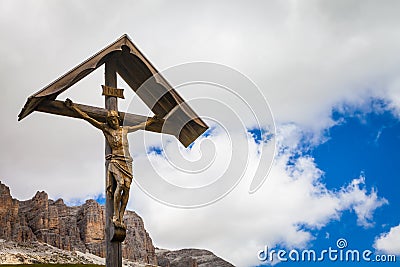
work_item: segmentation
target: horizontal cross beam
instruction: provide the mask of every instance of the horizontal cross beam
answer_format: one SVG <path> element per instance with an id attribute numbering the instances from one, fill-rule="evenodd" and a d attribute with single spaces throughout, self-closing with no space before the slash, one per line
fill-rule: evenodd
<path id="1" fill-rule="evenodd" d="M 76 118 L 80 118 L 78 114 L 72 110 L 65 106 L 64 101 L 54 100 L 47 100 L 40 103 L 36 108 L 37 111 L 47 113 L 70 117 Z M 97 120 L 97 121 L 105 123 L 106 121 L 107 110 L 103 108 L 94 107 L 86 105 L 74 103 L 77 107 L 86 113 L 91 117 Z M 120 118 L 123 122 L 125 126 L 133 126 L 141 123 L 146 121 L 149 117 L 129 113 L 119 112 Z M 145 130 L 161 133 L 164 120 L 161 119 L 147 126 Z"/>

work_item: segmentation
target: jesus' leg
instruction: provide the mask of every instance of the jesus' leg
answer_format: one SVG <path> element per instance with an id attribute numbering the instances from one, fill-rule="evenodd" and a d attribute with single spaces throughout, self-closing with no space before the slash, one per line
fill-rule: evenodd
<path id="1" fill-rule="evenodd" d="M 113 178 L 114 180 L 112 173 L 109 171 L 108 170 L 106 177 L 106 194 L 109 196 L 113 196 Z"/>
<path id="2" fill-rule="evenodd" d="M 120 223 L 122 222 L 119 219 L 120 206 L 121 200 L 122 186 L 119 181 L 118 183 L 117 181 L 117 186 L 115 191 L 114 194 L 114 211 L 113 222 Z"/>
<path id="3" fill-rule="evenodd" d="M 122 224 L 123 224 L 123 219 L 124 213 L 126 209 L 127 204 L 129 197 L 129 188 L 125 187 L 122 194 L 121 199 L 121 205 L 119 213 L 119 219 Z"/>

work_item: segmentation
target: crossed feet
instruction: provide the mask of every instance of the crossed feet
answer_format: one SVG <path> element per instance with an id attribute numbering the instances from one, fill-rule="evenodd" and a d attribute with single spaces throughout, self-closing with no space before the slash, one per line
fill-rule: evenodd
<path id="1" fill-rule="evenodd" d="M 126 225 L 124 223 L 120 221 L 118 217 L 114 215 L 112 220 L 114 225 L 117 227 L 123 228 L 126 229 Z"/>

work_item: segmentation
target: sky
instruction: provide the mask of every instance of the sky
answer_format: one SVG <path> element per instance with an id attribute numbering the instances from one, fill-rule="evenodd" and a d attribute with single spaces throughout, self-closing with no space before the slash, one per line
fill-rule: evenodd
<path id="1" fill-rule="evenodd" d="M 186 1 L 98 1 L 2 0 L 0 4 L 0 70 L 2 126 L 0 160 L 0 180 L 10 187 L 13 198 L 30 199 L 38 191 L 46 191 L 52 199 L 62 198 L 71 205 L 77 205 L 89 198 L 102 199 L 104 188 L 104 139 L 102 134 L 85 122 L 36 112 L 17 123 L 17 116 L 28 97 L 121 36 L 126 33 L 153 64 L 175 87 L 211 128 L 186 150 L 172 137 L 150 133 L 136 132 L 129 137 L 134 164 L 135 181 L 128 207 L 142 216 L 155 246 L 169 249 L 192 248 L 207 249 L 238 266 L 295 265 L 288 257 L 290 251 L 314 250 L 318 254 L 327 249 L 371 251 L 371 259 L 384 255 L 400 255 L 400 236 L 398 160 L 400 155 L 400 22 L 398 1 L 217 1 L 190 2 Z M 104 105 L 101 93 L 104 69 L 100 68 L 59 96 L 60 100 L 70 98 L 76 102 L 98 106 Z M 139 114 L 151 114 L 120 78 L 118 87 L 125 88 L 126 100 L 120 102 L 120 109 Z M 266 249 L 286 251 L 286 261 L 259 260 Z M 340 262 L 340 266 L 397 265 L 362 261 Z M 339 263 L 326 257 L 321 262 L 304 261 L 303 265 L 331 266 Z M 249 193 L 253 180 L 258 180 L 257 191 Z M 165 184 L 174 184 L 180 191 L 166 190 Z"/>

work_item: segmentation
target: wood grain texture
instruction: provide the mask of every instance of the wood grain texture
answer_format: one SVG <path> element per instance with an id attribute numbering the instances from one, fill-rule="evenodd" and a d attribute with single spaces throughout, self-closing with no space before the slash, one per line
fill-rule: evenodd
<path id="1" fill-rule="evenodd" d="M 70 117 L 75 118 L 79 118 L 79 115 L 77 113 L 66 107 L 63 101 L 55 100 L 45 100 L 37 107 L 37 111 L 41 112 Z M 105 123 L 106 121 L 107 109 L 101 108 L 80 104 L 74 103 L 77 107 L 86 113 L 91 117 L 97 120 L 97 121 Z M 150 118 L 145 116 L 128 113 L 123 112 L 119 112 L 120 118 L 125 126 L 133 126 L 141 123 L 145 121 Z M 160 120 L 146 127 L 146 130 L 160 133 L 162 130 L 164 120 Z"/>
<path id="2" fill-rule="evenodd" d="M 122 267 L 122 246 L 121 242 L 112 242 L 112 233 L 111 229 L 114 225 L 112 219 L 114 212 L 114 207 L 113 205 L 114 201 L 113 194 L 109 195 L 106 191 L 105 217 L 106 223 L 105 233 L 106 253 L 106 267 Z M 111 61 L 105 63 L 105 85 L 117 88 L 117 80 L 116 67 L 115 62 Z M 105 108 L 108 110 L 118 110 L 117 97 L 105 96 Z M 111 154 L 111 149 L 108 143 L 105 139 L 105 155 Z M 116 182 L 113 178 L 113 193 L 116 187 Z M 107 178 L 107 172 L 109 161 L 106 161 L 106 168 L 105 170 Z M 104 182 L 107 184 L 107 181 Z"/>

